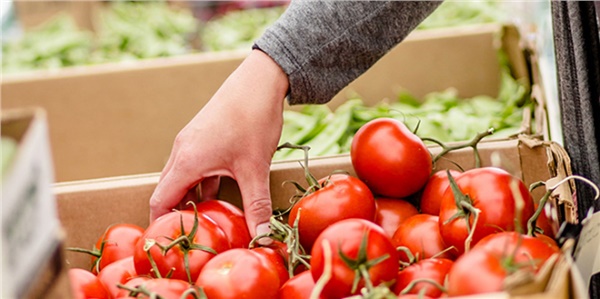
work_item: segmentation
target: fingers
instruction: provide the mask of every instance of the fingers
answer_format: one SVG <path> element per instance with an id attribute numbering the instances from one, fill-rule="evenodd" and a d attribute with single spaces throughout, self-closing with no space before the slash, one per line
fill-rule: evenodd
<path id="1" fill-rule="evenodd" d="M 180 171 L 175 171 L 175 168 L 171 167 L 170 171 L 163 172 L 163 175 L 156 187 L 150 199 L 150 222 L 152 222 L 159 217 L 171 211 L 172 208 L 177 206 L 187 195 L 192 188 L 197 185 L 198 180 L 194 181 L 189 180 L 190 176 L 184 175 L 184 173 Z"/>
<path id="2" fill-rule="evenodd" d="M 244 212 L 250 233 L 254 237 L 258 235 L 270 233 L 269 222 L 272 215 L 272 205 L 270 195 L 268 176 L 268 170 L 265 176 L 252 176 L 238 179 L 238 184 L 243 200 Z"/>

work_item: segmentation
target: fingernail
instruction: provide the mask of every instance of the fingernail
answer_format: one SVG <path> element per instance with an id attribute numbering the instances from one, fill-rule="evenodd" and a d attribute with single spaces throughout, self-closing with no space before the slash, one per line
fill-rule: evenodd
<path id="1" fill-rule="evenodd" d="M 256 235 L 259 236 L 265 236 L 272 232 L 271 231 L 269 224 L 270 223 L 263 223 L 256 226 Z M 263 237 L 258 240 L 259 245 L 267 246 L 271 244 L 272 243 L 272 239 L 268 237 Z"/>

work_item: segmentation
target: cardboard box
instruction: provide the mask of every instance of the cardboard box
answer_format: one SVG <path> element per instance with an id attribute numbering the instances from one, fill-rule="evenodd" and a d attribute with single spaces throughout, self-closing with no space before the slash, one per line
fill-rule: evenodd
<path id="1" fill-rule="evenodd" d="M 154 172 L 161 171 L 168 158 L 175 136 L 209 100 L 226 78 L 247 55 L 248 51 L 205 53 L 161 59 L 140 61 L 130 64 L 109 64 L 87 67 L 76 67 L 54 72 L 40 72 L 28 75 L 4 77 L 2 84 L 2 109 L 34 105 L 44 107 L 48 114 L 51 142 L 57 182 Z M 519 35 L 515 27 L 490 24 L 455 28 L 415 31 L 369 70 L 337 95 L 329 104 L 333 109 L 346 100 L 348 93 L 353 91 L 363 96 L 367 104 L 375 104 L 386 98 L 395 97 L 400 86 L 420 97 L 429 92 L 455 87 L 459 90 L 459 95 L 466 97 L 483 94 L 496 97 L 499 85 L 498 47 L 503 47 L 509 55 L 517 77 L 528 78 L 527 64 L 519 45 Z"/>
<path id="2" fill-rule="evenodd" d="M 22 297 L 38 280 L 39 265 L 43 265 L 51 258 L 62 242 L 55 199 L 52 189 L 54 181 L 47 127 L 47 122 L 45 112 L 37 107 L 30 109 L 3 110 L 1 116 L 1 132 L 3 137 L 10 137 L 17 142 L 17 148 L 2 177 L 2 246 L 2 298 Z"/>
<path id="3" fill-rule="evenodd" d="M 66 245 L 70 247 L 91 247 L 95 242 L 97 237 L 110 225 L 116 223 L 133 223 L 144 227 L 148 225 L 149 208 L 148 203 L 159 177 L 159 173 L 148 174 L 59 183 L 55 185 L 59 215 L 67 235 Z M 527 185 L 535 182 L 563 178 L 568 171 L 563 158 L 564 153 L 555 143 L 524 138 L 511 140 L 499 140 L 482 143 L 478 147 L 483 166 L 496 165 L 523 179 Z M 519 295 L 503 293 L 498 294 L 499 298 L 536 298 L 550 295 L 554 298 L 570 298 L 568 294 L 581 291 L 573 288 L 570 280 L 577 279 L 572 272 L 573 268 L 569 259 L 560 259 L 548 265 L 548 269 L 544 277 L 538 278 L 541 282 L 531 282 L 528 286 L 534 289 L 514 288 Z M 295 193 L 291 185 L 281 185 L 286 180 L 294 180 L 301 183 L 305 182 L 303 168 L 295 161 L 273 162 L 271 169 L 270 182 L 274 210 L 289 207 L 289 199 Z M 309 159 L 309 169 L 316 178 L 325 177 L 335 170 L 344 170 L 355 176 L 349 155 L 339 155 L 334 157 L 322 157 Z M 448 161 L 454 161 L 466 169 L 474 168 L 474 157 L 472 149 L 463 149 L 447 155 L 437 163 L 437 168 L 456 167 Z M 558 193 L 550 199 L 558 206 L 562 221 L 576 221 L 572 212 L 573 205 L 570 188 L 567 184 L 567 193 Z M 241 198 L 236 183 L 231 180 L 222 180 L 218 197 L 241 207 Z M 89 257 L 79 253 L 67 253 L 67 262 L 72 267 L 89 267 Z M 534 193 L 534 198 L 539 199 L 545 191 L 538 188 Z M 442 148 L 435 146 L 429 148 L 433 154 L 439 153 Z"/>

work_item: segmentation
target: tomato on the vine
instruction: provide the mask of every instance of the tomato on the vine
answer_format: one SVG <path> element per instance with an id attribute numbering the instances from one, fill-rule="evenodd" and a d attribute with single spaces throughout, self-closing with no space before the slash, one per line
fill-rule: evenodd
<path id="1" fill-rule="evenodd" d="M 447 172 L 446 170 L 438 170 L 431 175 L 421 193 L 419 205 L 422 213 L 438 216 L 440 211 L 441 199 L 443 195 L 449 186 L 449 182 Z M 461 172 L 456 170 L 448 170 L 454 179 L 456 179 L 460 176 Z"/>
<path id="2" fill-rule="evenodd" d="M 412 253 L 413 257 L 419 260 L 434 257 L 445 258 L 453 260 L 457 257 L 459 251 L 446 245 L 439 231 L 438 216 L 423 214 L 418 214 L 410 217 L 402 222 L 392 237 L 392 241 L 396 247 L 403 247 L 407 249 Z M 404 252 L 400 250 L 399 255 L 401 261 L 407 263 L 412 262 L 408 255 Z"/>
<path id="3" fill-rule="evenodd" d="M 185 281 L 177 279 L 165 278 L 142 278 L 138 280 L 133 280 L 124 285 L 135 290 L 131 291 L 123 289 L 122 292 L 123 296 L 116 298 L 126 298 L 149 299 L 153 298 L 174 299 L 192 299 L 199 298 L 200 292 L 196 287 Z"/>
<path id="4" fill-rule="evenodd" d="M 103 284 L 112 296 L 113 298 L 116 297 L 119 292 L 118 284 L 123 284 L 132 278 L 137 276 L 135 269 L 133 259 L 133 255 L 128 257 L 112 263 L 103 268 L 97 275 L 98 278 Z"/>
<path id="5" fill-rule="evenodd" d="M 493 253 L 498 256 L 509 257 L 511 261 L 522 269 L 526 269 L 537 272 L 546 260 L 555 254 L 559 254 L 561 251 L 557 244 L 550 241 L 545 238 L 543 239 L 515 232 L 499 232 L 485 237 L 478 242 L 473 249 L 482 249 Z"/>
<path id="6" fill-rule="evenodd" d="M 288 270 L 287 263 L 285 259 L 284 255 L 281 254 L 279 250 L 274 249 L 270 247 L 257 247 L 250 249 L 259 254 L 263 258 L 268 259 L 267 263 L 271 264 L 278 274 L 279 278 L 280 286 L 284 284 L 290 277 Z"/>
<path id="7" fill-rule="evenodd" d="M 440 297 L 445 290 L 444 287 L 445 281 L 448 273 L 453 264 L 452 260 L 441 258 L 430 258 L 428 259 L 424 259 L 410 265 L 398 272 L 397 280 L 394 286 L 394 292 L 396 295 L 413 294 L 421 294 L 435 298 Z"/>
<path id="8" fill-rule="evenodd" d="M 196 204 L 196 208 L 199 214 L 204 214 L 217 223 L 227 236 L 231 244 L 231 248 L 248 248 L 249 244 L 252 239 L 248 229 L 243 211 L 236 206 L 224 200 L 210 199 Z M 193 205 L 187 205 L 186 210 L 193 211 Z"/>
<path id="9" fill-rule="evenodd" d="M 431 174 L 432 168 L 432 159 L 431 154 L 422 140 L 407 128 L 405 124 L 398 120 L 390 118 L 378 118 L 363 125 L 356 133 L 352 141 L 350 154 L 353 167 L 358 177 L 365 182 L 376 195 L 395 198 L 403 198 L 413 194 L 422 189 Z"/>
<path id="10" fill-rule="evenodd" d="M 311 271 L 307 270 L 297 274 L 291 278 L 280 288 L 279 293 L 279 299 L 304 299 L 309 298 L 314 288 L 315 284 Z M 324 299 L 324 296 L 319 296 L 319 299 Z"/>
<path id="11" fill-rule="evenodd" d="M 310 264 L 313 278 L 317 284 L 319 279 L 323 276 L 328 277 L 320 295 L 326 298 L 341 298 L 359 293 L 361 288 L 365 287 L 370 288 L 377 286 L 383 283 L 390 283 L 395 279 L 399 268 L 398 252 L 385 232 L 381 227 L 367 220 L 357 218 L 342 220 L 331 225 L 320 234 L 312 248 Z"/>
<path id="12" fill-rule="evenodd" d="M 444 193 L 441 203 L 439 218 L 440 234 L 447 245 L 456 247 L 460 253 L 465 251 L 465 241 L 471 247 L 484 237 L 490 234 L 502 231 L 513 231 L 517 230 L 526 231 L 527 222 L 534 212 L 533 198 L 528 189 L 522 181 L 504 170 L 496 167 L 483 167 L 465 171 L 455 180 L 457 189 L 450 188 Z M 521 209 L 517 212 L 517 201 L 521 201 Z M 478 218 L 475 223 L 476 214 Z"/>
<path id="13" fill-rule="evenodd" d="M 376 210 L 375 223 L 381 226 L 389 237 L 392 237 L 402 221 L 410 217 L 419 213 L 415 206 L 409 202 L 403 199 L 383 198 L 380 197 L 375 199 L 376 205 Z"/>
<path id="14" fill-rule="evenodd" d="M 219 254 L 205 264 L 196 281 L 196 285 L 204 290 L 207 297 L 212 299 L 257 298 L 277 298 L 278 291 L 280 287 L 279 274 L 272 263 L 253 250 L 240 248 L 234 248 Z"/>
<path id="15" fill-rule="evenodd" d="M 102 235 L 98 238 L 93 251 L 92 252 L 92 273 L 96 274 L 109 264 L 127 257 L 133 256 L 135 249 L 135 245 L 144 233 L 144 229 L 140 226 L 128 223 L 118 223 L 108 227 Z"/>
<path id="16" fill-rule="evenodd" d="M 150 275 L 158 277 L 165 277 L 169 273 L 171 278 L 194 282 L 204 264 L 218 253 L 230 249 L 230 243 L 225 233 L 215 222 L 203 214 L 196 215 L 190 211 L 174 211 L 161 216 L 149 225 L 142 237 L 136 245 L 134 260 L 136 272 L 141 275 Z M 153 271 L 153 264 L 157 267 Z"/>
<path id="17" fill-rule="evenodd" d="M 307 252 L 311 249 L 315 240 L 322 231 L 332 224 L 344 219 L 357 218 L 373 221 L 375 217 L 376 207 L 373 195 L 367 186 L 359 179 L 347 174 L 334 174 L 320 180 L 317 190 L 305 196 L 295 203 L 290 212 L 288 220 L 288 224 L 293 227 L 298 216 L 298 231 L 301 245 Z"/>
<path id="18" fill-rule="evenodd" d="M 87 270 L 80 268 L 70 268 L 68 271 L 68 275 L 72 294 L 74 299 L 81 299 L 94 298 L 101 299 L 110 298 L 109 292 L 98 278 L 98 277 L 91 272 Z"/>

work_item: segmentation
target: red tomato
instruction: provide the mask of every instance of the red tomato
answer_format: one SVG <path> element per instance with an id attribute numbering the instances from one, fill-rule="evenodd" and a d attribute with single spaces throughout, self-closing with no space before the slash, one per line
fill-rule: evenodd
<path id="1" fill-rule="evenodd" d="M 561 253 L 560 248 L 555 244 L 550 243 L 547 239 L 543 239 L 514 232 L 501 232 L 499 233 L 491 234 L 480 240 L 474 248 L 487 250 L 498 256 L 505 257 L 509 257 L 511 261 L 516 265 L 521 265 L 517 268 L 531 270 L 537 272 L 542 265 L 550 256 Z"/>
<path id="2" fill-rule="evenodd" d="M 461 192 L 470 198 L 473 207 L 480 210 L 479 218 L 473 232 L 471 247 L 484 237 L 490 234 L 502 231 L 514 231 L 516 228 L 515 224 L 516 214 L 516 199 L 510 184 L 515 184 L 519 197 L 524 201 L 520 219 L 520 229 L 526 232 L 527 222 L 534 212 L 534 205 L 532 197 L 524 183 L 504 170 L 494 167 L 484 167 L 469 170 L 463 173 L 456 179 L 456 183 Z M 462 253 L 465 249 L 465 242 L 469 234 L 466 217 L 455 217 L 456 214 L 466 212 L 458 208 L 452 191 L 450 187 L 444 194 L 441 203 L 439 219 L 440 231 L 443 239 L 447 245 L 454 246 Z M 472 213 L 467 221 L 473 227 L 474 216 Z"/>
<path id="3" fill-rule="evenodd" d="M 463 254 L 455 261 L 448 274 L 447 293 L 449 297 L 456 296 L 462 296 L 474 294 L 497 292 L 501 291 L 504 280 L 508 273 L 507 269 L 503 264 L 503 259 L 490 252 L 485 250 L 477 250 L 473 249 Z"/>
<path id="4" fill-rule="evenodd" d="M 133 260 L 133 256 L 128 257 L 112 263 L 103 268 L 97 275 L 98 278 L 106 288 L 109 292 L 113 299 L 115 298 L 119 292 L 118 284 L 123 284 L 132 278 L 137 276 L 135 269 Z"/>
<path id="5" fill-rule="evenodd" d="M 215 221 L 226 234 L 231 244 L 232 248 L 248 248 L 249 244 L 252 239 L 248 229 L 243 211 L 236 206 L 226 201 L 213 199 L 214 200 L 207 200 L 196 204 L 197 211 L 206 215 Z M 193 206 L 189 205 L 185 209 L 193 211 Z"/>
<path id="6" fill-rule="evenodd" d="M 411 265 L 398 272 L 396 283 L 394 286 L 394 292 L 396 295 L 405 294 L 421 294 L 435 298 L 439 297 L 444 293 L 439 288 L 432 284 L 427 282 L 418 282 L 409 289 L 405 290 L 413 281 L 420 279 L 427 279 L 436 283 L 443 287 L 448 273 L 453 264 L 452 260 L 440 258 L 433 259 L 425 259 Z"/>
<path id="7" fill-rule="evenodd" d="M 107 290 L 98 278 L 98 277 L 91 272 L 87 270 L 79 268 L 72 268 L 68 270 L 68 274 L 71 287 L 72 294 L 74 299 L 83 299 L 94 298 L 98 299 L 111 298 Z"/>
<path id="8" fill-rule="evenodd" d="M 156 278 L 152 279 L 146 278 L 141 278 L 143 279 L 136 280 L 129 284 L 125 283 L 129 287 L 140 290 L 137 294 L 128 294 L 131 292 L 123 290 L 123 296 L 117 298 L 139 298 L 137 299 L 145 298 L 180 299 L 191 299 L 198 298 L 199 293 L 198 289 L 189 284 L 188 282 L 176 279 L 164 278 Z M 188 292 L 195 292 L 195 296 Z M 185 297 L 184 294 L 188 294 Z"/>
<path id="9" fill-rule="evenodd" d="M 361 219 L 346 219 L 333 224 L 323 231 L 316 240 L 311 252 L 311 273 L 316 283 L 324 274 L 326 267 L 331 266 L 331 275 L 323 289 L 321 295 L 327 298 L 341 298 L 359 293 L 361 288 L 368 286 L 366 281 L 358 269 L 365 267 L 371 282 L 373 286 L 391 282 L 396 278 L 399 266 L 398 253 L 396 249 L 381 227 L 372 222 Z M 360 275 L 357 287 L 353 290 L 353 285 L 356 275 Z"/>
<path id="10" fill-rule="evenodd" d="M 119 299 L 123 299 L 126 298 L 128 299 L 133 298 L 137 298 L 129 295 L 133 295 L 131 290 L 130 292 L 129 288 L 133 290 L 136 289 L 141 285 L 150 280 L 152 280 L 152 278 L 148 276 L 136 276 L 126 281 L 125 283 L 121 284 L 124 287 L 119 287 L 119 290 L 116 295 L 115 298 Z"/>
<path id="11" fill-rule="evenodd" d="M 98 238 L 94 250 L 99 253 L 100 258 L 92 257 L 92 262 L 94 266 L 92 272 L 96 274 L 106 266 L 111 263 L 133 255 L 136 244 L 144 232 L 143 228 L 134 224 L 124 223 L 120 223 L 111 226 Z"/>
<path id="12" fill-rule="evenodd" d="M 543 234 L 551 238 L 555 238 L 555 227 L 552 218 L 548 216 L 546 209 L 544 209 L 537 219 L 536 222 L 536 227 L 540 228 L 543 232 Z M 538 206 L 539 205 L 535 204 L 535 208 L 537 211 Z"/>
<path id="13" fill-rule="evenodd" d="M 311 271 L 304 271 L 291 278 L 280 288 L 279 293 L 279 299 L 303 299 L 310 298 L 311 293 L 315 285 L 315 282 L 312 276 Z M 319 295 L 319 299 L 323 299 L 325 298 Z"/>
<path id="14" fill-rule="evenodd" d="M 266 299 L 273 298 L 277 298 L 279 287 L 279 275 L 273 265 L 257 253 L 249 249 L 235 248 L 219 254 L 209 261 L 202 270 L 195 284 L 203 289 L 207 297 L 212 299 L 241 298 L 262 298 Z"/>
<path id="15" fill-rule="evenodd" d="M 381 226 L 389 237 L 392 237 L 394 233 L 402 221 L 414 215 L 418 214 L 418 209 L 406 200 L 401 199 L 381 198 L 376 198 L 376 212 L 375 223 Z"/>
<path id="16" fill-rule="evenodd" d="M 289 225 L 293 227 L 300 210 L 298 226 L 298 231 L 301 245 L 307 252 L 311 249 L 315 240 L 322 231 L 330 225 L 341 220 L 351 218 L 359 218 L 371 221 L 375 219 L 376 207 L 374 198 L 368 187 L 361 181 L 357 178 L 344 174 L 336 174 L 322 179 L 319 182 L 322 187 L 314 192 L 307 195 L 298 201 L 293 207 L 290 212 L 288 220 Z"/>
<path id="17" fill-rule="evenodd" d="M 261 257 L 266 258 L 268 263 L 271 263 L 274 268 L 278 274 L 279 278 L 280 286 L 284 284 L 290 277 L 288 270 L 287 264 L 284 256 L 275 249 L 268 247 L 258 247 L 250 249 L 259 254 Z"/>
<path id="18" fill-rule="evenodd" d="M 152 265 L 147 253 L 144 249 L 150 239 L 157 243 L 149 248 L 149 252 L 162 278 L 172 271 L 170 278 L 194 282 L 200 271 L 206 262 L 215 256 L 215 254 L 204 250 L 192 249 L 190 243 L 207 247 L 219 253 L 229 249 L 230 245 L 226 235 L 214 221 L 201 213 L 196 218 L 194 213 L 189 211 L 176 211 L 161 216 L 149 225 L 141 239 L 136 245 L 134 260 L 136 272 L 141 275 L 150 275 L 157 276 L 152 271 Z M 191 234 L 195 219 L 197 219 L 197 230 L 193 236 L 186 241 L 179 243 L 163 253 L 159 245 L 165 247 L 180 237 Z M 186 252 L 189 260 L 189 277 L 184 264 Z M 181 223 L 183 223 L 184 231 L 181 231 Z"/>
<path id="19" fill-rule="evenodd" d="M 401 122 L 390 118 L 378 118 L 367 123 L 358 130 L 352 141 L 350 154 L 353 167 L 359 178 L 367 184 L 374 194 L 395 198 L 403 198 L 413 194 L 423 188 L 432 171 L 432 157 L 424 142 Z"/>
<path id="20" fill-rule="evenodd" d="M 434 257 L 445 258 L 453 260 L 457 257 L 458 252 L 455 249 L 445 250 L 449 248 L 444 242 L 440 233 L 437 216 L 425 214 L 418 214 L 410 217 L 404 221 L 402 223 L 395 232 L 392 238 L 392 241 L 396 247 L 403 246 L 410 250 L 414 257 L 418 260 Z M 404 251 L 399 251 L 400 260 L 407 263 L 411 261 Z"/>
<path id="21" fill-rule="evenodd" d="M 446 169 L 434 172 L 428 180 L 421 194 L 420 201 L 420 209 L 422 213 L 439 216 L 440 205 L 441 203 L 441 199 L 443 195 L 449 186 L 449 182 Z M 454 170 L 449 170 L 453 178 L 456 179 L 460 176 L 461 172 Z"/>

